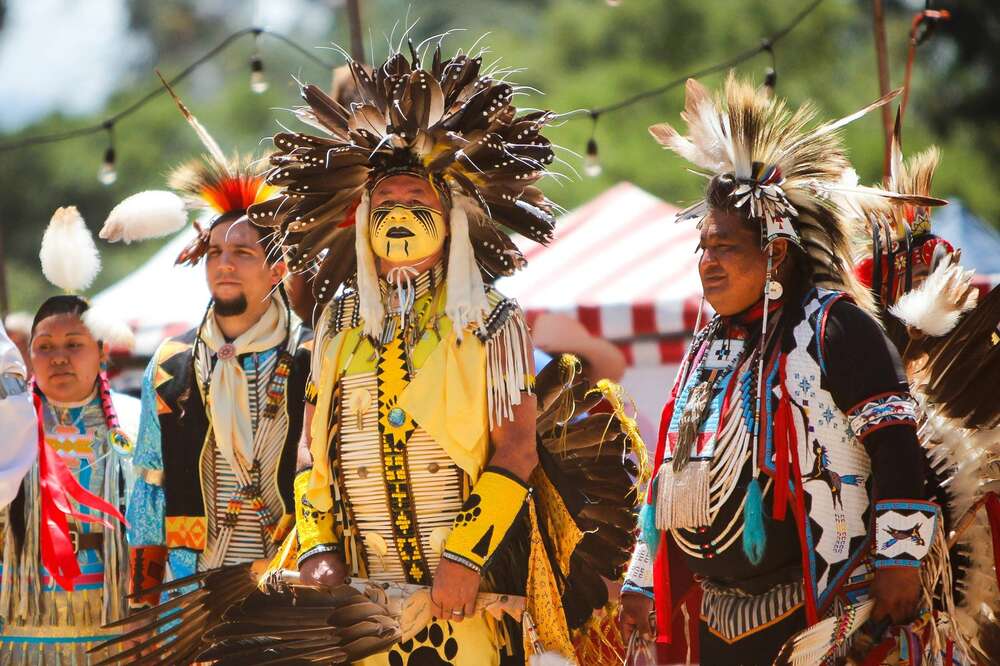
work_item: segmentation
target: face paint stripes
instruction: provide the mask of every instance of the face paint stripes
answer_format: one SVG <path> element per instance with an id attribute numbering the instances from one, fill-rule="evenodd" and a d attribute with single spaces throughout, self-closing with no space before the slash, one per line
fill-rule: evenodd
<path id="1" fill-rule="evenodd" d="M 419 262 L 442 250 L 446 233 L 442 212 L 425 206 L 410 206 L 396 202 L 389 202 L 372 210 L 369 217 L 369 236 L 372 250 L 379 258 L 396 262 Z"/>

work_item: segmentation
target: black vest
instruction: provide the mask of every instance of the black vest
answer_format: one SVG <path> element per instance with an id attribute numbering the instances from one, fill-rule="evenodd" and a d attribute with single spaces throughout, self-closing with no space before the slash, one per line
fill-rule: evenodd
<path id="1" fill-rule="evenodd" d="M 204 491 L 200 483 L 200 461 L 205 446 L 209 439 L 209 421 L 195 376 L 193 360 L 197 328 L 165 341 L 157 353 L 157 366 L 153 381 L 158 400 L 164 477 L 165 513 L 167 517 L 204 518 L 206 514 Z M 285 513 L 294 515 L 293 485 L 298 444 L 302 427 L 305 385 L 309 374 L 312 332 L 302 326 L 291 334 L 297 338 L 293 354 L 280 350 L 275 372 L 282 363 L 288 364 L 290 372 L 284 385 L 285 407 L 288 411 L 288 429 L 278 468 L 278 485 Z"/>

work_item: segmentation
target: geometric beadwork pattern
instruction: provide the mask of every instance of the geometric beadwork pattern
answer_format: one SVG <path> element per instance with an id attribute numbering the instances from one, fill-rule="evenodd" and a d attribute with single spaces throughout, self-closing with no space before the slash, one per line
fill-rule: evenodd
<path id="1" fill-rule="evenodd" d="M 430 571 L 422 551 L 413 499 L 409 485 L 407 465 L 406 444 L 416 429 L 414 421 L 398 404 L 399 395 L 409 383 L 409 376 L 405 349 L 400 332 L 403 326 L 396 326 L 396 334 L 381 348 L 376 371 L 377 380 L 378 426 L 380 432 L 383 473 L 396 546 L 403 565 L 407 581 L 414 584 L 426 584 L 431 580 Z"/>
<path id="2" fill-rule="evenodd" d="M 876 396 L 850 409 L 848 415 L 851 431 L 860 441 L 869 434 L 887 426 L 902 424 L 913 426 L 916 424 L 915 406 L 913 399 L 908 393 L 898 392 L 892 392 Z"/>

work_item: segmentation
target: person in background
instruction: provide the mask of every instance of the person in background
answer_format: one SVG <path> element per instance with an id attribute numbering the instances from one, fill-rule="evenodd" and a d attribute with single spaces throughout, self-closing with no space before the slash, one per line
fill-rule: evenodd
<path id="1" fill-rule="evenodd" d="M 37 457 L 38 438 L 37 433 L 37 424 L 31 398 L 27 391 L 28 373 L 18 346 L 8 335 L 3 325 L 0 325 L 0 432 L 4 432 L 4 442 L 0 449 L 0 510 L 6 507 L 16 496 L 22 480 Z"/>
<path id="2" fill-rule="evenodd" d="M 4 319 L 3 326 L 5 327 L 7 335 L 16 347 L 20 354 L 26 369 L 26 377 L 30 377 L 32 373 L 31 363 L 29 350 L 30 346 L 30 332 L 32 320 L 31 314 L 21 311 L 16 311 L 8 314 Z"/>

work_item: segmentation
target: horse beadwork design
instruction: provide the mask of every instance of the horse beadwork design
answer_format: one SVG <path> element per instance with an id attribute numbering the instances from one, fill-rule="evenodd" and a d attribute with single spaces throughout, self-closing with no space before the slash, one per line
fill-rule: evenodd
<path id="1" fill-rule="evenodd" d="M 908 529 L 899 529 L 891 527 L 887 527 L 883 530 L 892 537 L 884 543 L 883 549 L 889 548 L 899 542 L 910 540 L 914 542 L 917 546 L 923 547 L 925 542 L 920 532 L 920 524 L 917 523 Z"/>
<path id="2" fill-rule="evenodd" d="M 836 471 L 829 469 L 829 458 L 826 448 L 815 438 L 812 447 L 814 455 L 813 466 L 809 473 L 802 477 L 802 482 L 815 481 L 820 481 L 826 484 L 830 490 L 834 506 L 843 512 L 843 503 L 841 495 L 843 485 L 860 486 L 863 478 L 859 475 L 840 475 Z"/>

